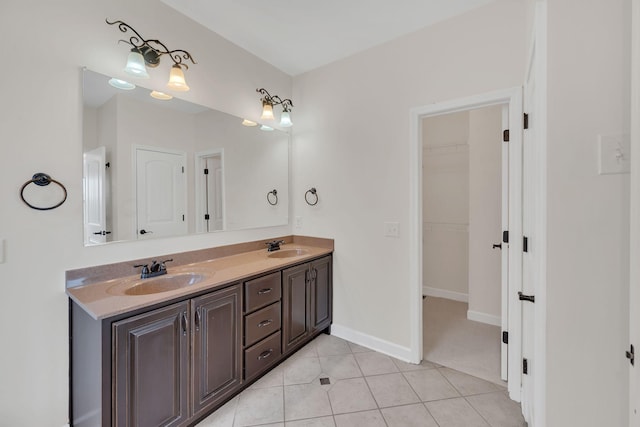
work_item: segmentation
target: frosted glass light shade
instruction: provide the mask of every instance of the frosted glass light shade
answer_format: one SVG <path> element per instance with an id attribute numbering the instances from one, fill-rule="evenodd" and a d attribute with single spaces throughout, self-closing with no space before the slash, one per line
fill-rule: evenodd
<path id="1" fill-rule="evenodd" d="M 262 120 L 272 120 L 274 119 L 273 108 L 271 104 L 263 101 L 263 109 L 261 117 Z"/>
<path id="2" fill-rule="evenodd" d="M 271 127 L 270 126 L 262 125 L 261 125 L 260 130 L 267 131 L 272 131 L 275 129 Z"/>
<path id="3" fill-rule="evenodd" d="M 163 92 L 153 90 L 150 94 L 150 96 L 156 99 L 161 100 L 169 100 L 173 98 L 174 97 L 170 95 Z"/>
<path id="4" fill-rule="evenodd" d="M 190 89 L 185 80 L 184 73 L 179 65 L 176 64 L 172 66 L 170 73 L 169 81 L 166 86 L 171 90 L 184 92 Z"/>
<path id="5" fill-rule="evenodd" d="M 257 123 L 249 120 L 248 119 L 244 119 L 242 123 L 242 125 L 249 127 L 257 126 Z"/>
<path id="6" fill-rule="evenodd" d="M 133 84 L 124 80 L 119 79 L 115 78 L 112 78 L 108 81 L 109 85 L 110 85 L 116 88 L 124 90 L 131 90 L 135 89 L 136 86 Z"/>
<path id="7" fill-rule="evenodd" d="M 281 115 L 280 126 L 283 127 L 291 127 L 293 124 L 290 117 L 290 113 L 287 111 L 283 111 Z"/>
<path id="8" fill-rule="evenodd" d="M 149 75 L 146 69 L 144 59 L 141 53 L 136 49 L 132 49 L 128 56 L 127 62 L 126 66 L 124 70 L 126 73 L 136 77 L 143 78 L 149 78 Z"/>

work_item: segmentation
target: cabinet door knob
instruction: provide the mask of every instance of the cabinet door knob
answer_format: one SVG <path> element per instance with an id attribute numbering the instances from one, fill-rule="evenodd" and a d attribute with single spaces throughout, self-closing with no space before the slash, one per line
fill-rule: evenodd
<path id="1" fill-rule="evenodd" d="M 187 334 L 187 315 L 186 311 L 182 313 L 182 320 L 181 318 L 182 324 L 183 336 L 186 336 Z"/>
<path id="2" fill-rule="evenodd" d="M 197 308 L 196 310 L 194 324 L 195 322 L 195 330 L 198 331 L 200 330 L 200 325 L 201 319 L 200 308 Z"/>

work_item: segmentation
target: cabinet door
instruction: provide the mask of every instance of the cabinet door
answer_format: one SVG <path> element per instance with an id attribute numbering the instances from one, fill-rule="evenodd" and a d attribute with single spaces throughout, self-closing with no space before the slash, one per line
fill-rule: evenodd
<path id="1" fill-rule="evenodd" d="M 312 262 L 310 268 L 311 290 L 311 326 L 313 331 L 324 329 L 331 325 L 332 317 L 332 281 L 331 258 L 330 256 Z"/>
<path id="2" fill-rule="evenodd" d="M 286 353 L 295 347 L 309 335 L 310 331 L 310 306 L 308 273 L 309 263 L 284 270 L 282 277 L 283 287 L 282 291 L 283 317 L 283 353 Z"/>
<path id="3" fill-rule="evenodd" d="M 192 378 L 193 414 L 195 415 L 213 406 L 237 390 L 241 382 L 241 362 L 242 358 L 241 347 L 241 288 L 239 284 L 222 290 L 214 292 L 192 300 L 193 329 Z"/>
<path id="4" fill-rule="evenodd" d="M 113 362 L 115 402 L 113 409 L 114 426 L 138 427 L 177 426 L 187 419 L 187 390 L 188 373 L 187 369 L 189 345 L 188 302 L 183 302 L 117 322 L 112 324 L 113 347 L 114 355 Z"/>

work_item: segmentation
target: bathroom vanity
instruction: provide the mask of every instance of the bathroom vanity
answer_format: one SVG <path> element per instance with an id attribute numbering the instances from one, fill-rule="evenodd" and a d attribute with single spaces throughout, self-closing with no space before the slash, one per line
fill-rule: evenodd
<path id="1" fill-rule="evenodd" d="M 140 264 L 140 260 L 67 272 L 67 283 L 72 286 L 67 289 L 70 300 L 70 364 L 71 376 L 70 417 L 72 426 L 183 426 L 195 424 L 323 331 L 329 331 L 332 320 L 332 240 L 288 236 L 280 250 L 267 252 L 262 241 L 172 255 L 176 265 L 167 267 L 168 275 L 143 280 L 130 274 L 132 264 Z"/>

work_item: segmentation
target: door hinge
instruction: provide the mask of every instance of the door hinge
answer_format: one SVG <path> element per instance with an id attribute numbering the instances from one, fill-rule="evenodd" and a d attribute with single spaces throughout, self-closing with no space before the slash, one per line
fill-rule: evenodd
<path id="1" fill-rule="evenodd" d="M 525 130 L 529 128 L 529 117 L 528 113 L 524 113 L 523 118 L 523 127 Z"/>
<path id="2" fill-rule="evenodd" d="M 209 214 L 205 214 L 204 218 L 205 220 L 209 220 L 210 219 L 210 215 Z"/>
<path id="3" fill-rule="evenodd" d="M 508 331 L 503 331 L 502 334 L 502 341 L 504 344 L 508 344 L 508 338 L 509 336 Z"/>
<path id="4" fill-rule="evenodd" d="M 182 218 L 183 223 L 185 220 L 185 216 L 183 213 Z"/>
<path id="5" fill-rule="evenodd" d="M 528 360 L 525 358 L 523 358 L 522 367 L 522 373 L 526 375 L 528 375 Z"/>
<path id="6" fill-rule="evenodd" d="M 523 252 L 528 252 L 528 237 L 524 236 L 523 237 Z"/>
<path id="7" fill-rule="evenodd" d="M 634 346 L 632 343 L 630 346 L 630 350 L 625 352 L 626 356 L 626 358 L 628 358 L 632 366 L 636 365 L 635 364 L 635 353 Z"/>
<path id="8" fill-rule="evenodd" d="M 186 172 L 185 171 L 185 170 L 184 166 L 181 167 L 182 173 Z"/>
<path id="9" fill-rule="evenodd" d="M 509 142 L 509 129 L 507 129 L 503 131 L 503 141 L 505 142 Z"/>
<path id="10" fill-rule="evenodd" d="M 503 235 L 502 239 L 503 243 L 509 243 L 509 231 L 507 230 L 508 231 L 503 231 Z"/>
<path id="11" fill-rule="evenodd" d="M 207 175 L 209 174 L 209 172 L 208 168 L 205 168 L 204 170 L 204 174 Z"/>

